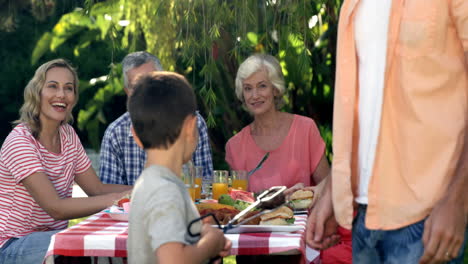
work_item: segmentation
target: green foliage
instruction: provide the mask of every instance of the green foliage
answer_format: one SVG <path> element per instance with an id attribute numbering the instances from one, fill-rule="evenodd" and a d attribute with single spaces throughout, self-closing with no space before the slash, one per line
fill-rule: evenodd
<path id="1" fill-rule="evenodd" d="M 104 86 L 97 89 L 94 95 L 86 104 L 85 108 L 79 110 L 78 119 L 78 128 L 81 130 L 86 130 L 88 133 L 88 139 L 92 147 L 96 149 L 99 149 L 101 138 L 100 134 L 102 134 L 100 124 L 108 124 L 104 110 L 106 105 L 111 97 L 116 96 L 124 96 L 123 87 L 123 80 L 121 79 L 119 74 L 122 70 L 120 65 L 112 65 L 110 75 L 100 80 L 93 79 L 93 84 L 89 84 L 88 86 L 103 84 Z"/>
<path id="2" fill-rule="evenodd" d="M 48 14 L 48 19 L 42 20 L 37 20 L 31 13 L 31 0 L 27 6 L 22 6 L 22 1 L 4 1 L 0 0 L 0 6 L 8 6 L 8 8 L 0 9 L 0 24 L 3 18 L 14 17 L 14 25 L 6 31 L 2 31 L 4 28 L 0 25 L 0 60 L 3 66 L 0 71 L 0 110 L 2 114 L 0 116 L 0 144 L 12 129 L 11 123 L 19 117 L 18 113 L 23 101 L 23 92 L 24 88 L 33 75 L 38 65 L 31 65 L 30 58 L 36 44 L 42 38 L 42 33 L 53 27 L 61 17 L 62 13 Z M 80 1 L 70 0 L 57 1 L 56 10 L 67 13 L 71 11 Z M 58 51 L 55 53 L 48 52 L 41 61 L 41 63 L 54 58 L 61 57 L 73 59 L 73 56 L 67 56 L 66 52 Z M 45 50 L 49 47 L 43 47 Z"/>
<path id="3" fill-rule="evenodd" d="M 73 55 L 79 57 L 95 43 L 101 43 L 122 54 L 137 50 L 147 50 L 160 58 L 165 69 L 183 73 L 192 84 L 197 94 L 200 109 L 210 127 L 210 135 L 215 156 L 215 167 L 223 167 L 224 145 L 230 137 L 252 120 L 234 95 L 234 80 L 238 66 L 246 57 L 256 52 L 270 53 L 280 60 L 286 80 L 287 88 L 284 111 L 310 116 L 315 119 L 327 144 L 327 155 L 331 159 L 331 127 L 334 79 L 336 34 L 338 12 L 341 1 L 271 0 L 237 0 L 229 1 L 207 0 L 190 1 L 146 0 L 110 0 L 104 2 L 86 1 L 85 9 L 78 9 L 62 16 L 51 32 L 45 32 L 37 44 L 32 57 L 33 62 L 74 39 Z M 96 148 L 105 127 L 113 120 L 109 115 L 109 103 L 114 98 L 123 96 L 120 70 L 115 70 L 116 57 L 112 56 L 108 63 L 112 65 L 109 76 L 103 83 L 95 84 L 83 91 L 89 100 L 78 114 L 78 128 L 87 131 L 89 140 Z M 126 110 L 122 107 L 120 114 Z"/>
<path id="4" fill-rule="evenodd" d="M 0 31 L 13 32 L 17 29 L 18 25 L 19 17 L 21 17 L 21 13 L 27 10 L 31 13 L 35 20 L 43 22 L 47 18 L 53 15 L 56 5 L 55 0 L 14 0 L 16 1 L 8 0 L 0 0 Z"/>
<path id="5" fill-rule="evenodd" d="M 100 3 L 96 3 L 88 10 L 78 8 L 71 12 L 63 15 L 58 22 L 53 28 L 51 32 L 45 32 L 37 44 L 34 50 L 31 58 L 32 64 L 35 64 L 45 53 L 49 51 L 53 52 L 64 43 L 74 37 L 79 36 L 78 44 L 74 49 L 74 55 L 79 56 L 81 50 L 86 48 L 94 41 L 112 41 L 116 37 L 123 37 L 115 35 L 121 29 L 116 22 L 119 21 L 122 14 L 121 10 L 115 1 L 108 1 Z"/>
<path id="6" fill-rule="evenodd" d="M 117 24 L 123 14 L 117 1 L 108 1 L 92 4 L 89 9 L 76 8 L 71 12 L 64 14 L 54 26 L 50 32 L 44 32 L 32 52 L 31 63 L 36 64 L 46 56 L 52 53 L 56 53 L 62 50 L 70 50 L 75 59 L 86 62 L 78 65 L 84 68 L 79 70 L 80 76 L 85 76 L 80 83 L 80 94 L 81 100 L 76 108 L 78 112 L 77 123 L 79 129 L 87 135 L 87 143 L 95 149 L 99 149 L 102 136 L 106 126 L 125 110 L 125 96 L 121 76 L 121 66 L 112 63 L 116 54 L 121 58 L 123 53 L 119 45 L 114 45 L 116 39 L 122 40 L 123 36 L 122 27 Z M 103 54 L 109 54 L 107 59 L 102 60 L 99 56 Z M 101 69 L 95 70 L 89 66 L 98 64 Z M 115 107 L 114 101 L 118 101 L 119 106 Z M 110 69 L 105 68 L 109 63 Z"/>

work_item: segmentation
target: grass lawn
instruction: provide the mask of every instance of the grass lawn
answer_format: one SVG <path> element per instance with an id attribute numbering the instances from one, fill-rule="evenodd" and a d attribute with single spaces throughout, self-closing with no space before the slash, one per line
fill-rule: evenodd
<path id="1" fill-rule="evenodd" d="M 464 264 L 468 264 L 468 245 L 466 248 L 465 246 L 464 261 L 463 262 Z"/>
<path id="2" fill-rule="evenodd" d="M 86 219 L 88 217 L 82 217 L 84 218 L 80 218 L 69 220 L 69 222 L 68 227 L 69 227 L 73 226 L 82 221 Z"/>
<path id="3" fill-rule="evenodd" d="M 223 264 L 236 264 L 236 261 L 235 256 L 230 256 L 223 258 Z"/>

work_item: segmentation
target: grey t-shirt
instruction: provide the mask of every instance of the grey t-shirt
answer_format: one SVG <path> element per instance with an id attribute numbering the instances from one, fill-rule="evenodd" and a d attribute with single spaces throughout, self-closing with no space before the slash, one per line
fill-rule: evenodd
<path id="1" fill-rule="evenodd" d="M 153 165 L 144 170 L 136 182 L 132 193 L 129 222 L 129 231 L 127 243 L 127 250 L 129 263 L 136 263 L 140 264 L 149 263 L 153 264 L 157 263 L 154 252 L 162 245 L 169 242 L 177 242 L 187 244 L 193 244 L 197 242 L 200 237 L 190 237 L 187 232 L 188 223 L 200 216 L 182 180 L 178 177 L 169 169 L 161 166 Z M 199 233 L 201 229 L 201 222 L 192 225 L 192 233 Z"/>

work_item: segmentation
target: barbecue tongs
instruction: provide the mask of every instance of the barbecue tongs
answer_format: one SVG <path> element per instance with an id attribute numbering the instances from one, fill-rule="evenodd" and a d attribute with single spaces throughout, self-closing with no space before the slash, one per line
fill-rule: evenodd
<path id="1" fill-rule="evenodd" d="M 228 230 L 247 222 L 264 214 L 274 211 L 278 208 L 285 203 L 285 197 L 283 193 L 286 188 L 285 186 L 274 186 L 269 189 L 263 192 L 258 196 L 256 201 L 246 208 L 239 213 L 224 226 L 222 227 L 224 234 Z M 246 219 L 242 219 L 246 214 L 256 207 L 260 209 L 268 209 L 270 210 L 265 210 Z M 240 218 L 243 220 L 239 222 Z M 237 224 L 233 224 L 237 222 Z"/>
<path id="2" fill-rule="evenodd" d="M 269 189 L 263 192 L 257 197 L 256 201 L 246 208 L 239 213 L 225 225 L 223 226 L 219 223 L 218 219 L 211 213 L 195 219 L 190 222 L 187 228 L 188 234 L 193 237 L 200 236 L 200 233 L 192 233 L 191 228 L 193 224 L 207 217 L 212 217 L 216 223 L 218 227 L 223 230 L 223 234 L 227 232 L 227 230 L 232 229 L 240 225 L 264 214 L 272 212 L 276 210 L 285 203 L 285 197 L 283 193 L 286 188 L 285 186 L 274 186 Z M 260 209 L 268 209 L 261 212 L 239 222 L 242 217 L 253 209 L 255 208 L 256 206 Z M 210 260 L 209 263 L 212 263 L 220 258 L 219 256 Z M 233 224 L 238 221 L 236 225 Z"/>
<path id="3" fill-rule="evenodd" d="M 193 237 L 194 236 L 199 236 L 201 233 L 195 233 L 195 234 L 191 232 L 191 227 L 194 223 L 202 220 L 207 217 L 213 217 L 214 220 L 219 228 L 225 233 L 230 229 L 232 229 L 240 225 L 264 214 L 272 212 L 279 208 L 279 207 L 285 203 L 285 197 L 283 193 L 287 188 L 284 186 L 274 186 L 269 189 L 263 192 L 257 197 L 256 201 L 243 210 L 232 218 L 226 225 L 222 226 L 213 214 L 211 213 L 191 221 L 188 226 L 188 234 Z M 250 217 L 246 219 L 242 219 L 243 215 L 244 216 L 254 208 L 267 209 Z M 239 222 L 240 218 L 242 220 Z"/>

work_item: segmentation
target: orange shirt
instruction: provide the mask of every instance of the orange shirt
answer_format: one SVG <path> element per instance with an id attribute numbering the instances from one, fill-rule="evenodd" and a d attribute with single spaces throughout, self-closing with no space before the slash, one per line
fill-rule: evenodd
<path id="1" fill-rule="evenodd" d="M 389 23 L 385 79 L 380 132 L 378 139 L 373 171 L 369 185 L 369 200 L 366 219 L 366 226 L 371 229 L 396 229 L 416 222 L 426 217 L 434 205 L 444 194 L 454 175 L 455 168 L 460 157 L 466 127 L 468 94 L 468 66 L 465 59 L 465 52 L 468 52 L 468 0 L 393 0 Z M 338 35 L 333 134 L 333 146 L 334 154 L 332 170 L 332 191 L 335 214 L 340 225 L 351 229 L 353 215 L 353 202 L 357 189 L 359 178 L 357 167 L 357 150 L 359 134 L 358 105 L 358 74 L 354 30 L 354 16 L 359 0 L 345 0 L 341 9 Z"/>

